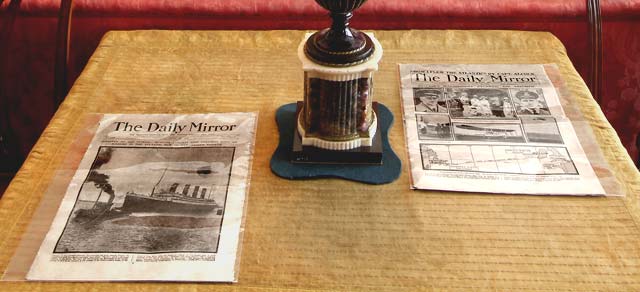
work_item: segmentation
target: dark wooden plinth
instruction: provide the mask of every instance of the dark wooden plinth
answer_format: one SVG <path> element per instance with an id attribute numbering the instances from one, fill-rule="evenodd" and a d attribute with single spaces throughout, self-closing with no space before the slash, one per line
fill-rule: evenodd
<path id="1" fill-rule="evenodd" d="M 296 125 L 294 128 L 293 145 L 291 155 L 291 162 L 296 163 L 329 164 L 382 164 L 382 147 L 380 123 L 378 121 L 376 133 L 372 142 L 372 146 L 361 147 L 348 150 L 329 150 L 311 146 L 303 146 L 301 137 Z M 303 102 L 297 102 L 296 117 L 297 117 L 303 105 Z M 372 106 L 377 115 L 377 103 L 375 101 Z"/>

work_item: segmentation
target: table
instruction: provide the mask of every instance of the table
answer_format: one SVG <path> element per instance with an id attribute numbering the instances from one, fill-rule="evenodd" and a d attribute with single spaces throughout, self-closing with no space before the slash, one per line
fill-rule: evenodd
<path id="1" fill-rule="evenodd" d="M 183 113 L 259 111 L 259 121 L 241 258 L 239 284 L 133 283 L 59 283 L 1 282 L 2 290 L 52 291 L 92 289 L 96 291 L 128 290 L 142 291 L 164 289 L 232 291 L 341 291 L 413 291 L 419 289 L 456 290 L 640 290 L 640 176 L 612 129 L 569 60 L 561 43 L 549 33 L 505 31 L 375 31 L 385 51 L 375 82 L 375 99 L 387 105 L 399 120 L 401 116 L 397 63 L 557 63 L 576 102 L 587 118 L 611 168 L 626 193 L 626 197 L 550 197 L 468 194 L 410 190 L 403 126 L 397 120 L 390 130 L 391 144 L 402 160 L 405 168 L 400 178 L 389 185 L 374 186 L 333 179 L 288 182 L 270 173 L 269 159 L 277 144 L 275 110 L 281 105 L 301 100 L 303 76 L 295 51 L 304 31 L 131 31 L 108 33 L 0 201 L 0 270 L 5 271 L 17 249 L 26 246 L 36 250 L 40 243 L 28 241 L 28 228 L 42 198 L 64 167 L 70 149 L 82 150 L 77 137 L 86 130 L 86 119 L 93 113 Z M 44 208 L 56 210 L 55 204 L 45 204 Z M 19 242 L 26 231 L 25 243 Z"/>

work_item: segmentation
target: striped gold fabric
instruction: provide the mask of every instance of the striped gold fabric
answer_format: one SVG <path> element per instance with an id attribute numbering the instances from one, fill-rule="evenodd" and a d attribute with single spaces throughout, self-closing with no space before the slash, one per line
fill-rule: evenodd
<path id="1" fill-rule="evenodd" d="M 70 149 L 81 151 L 76 137 L 86 130 L 86 118 L 95 113 L 187 113 L 259 111 L 259 118 L 238 284 L 131 283 L 56 283 L 0 282 L 0 288 L 9 291 L 158 291 L 179 289 L 183 291 L 413 291 L 420 290 L 583 291 L 596 290 L 623 291 L 640 290 L 640 177 L 617 137 L 569 60 L 561 43 L 549 33 L 502 31 L 375 31 L 385 50 L 380 69 L 374 78 L 374 99 L 388 106 L 397 118 L 389 134 L 392 145 L 406 166 L 399 180 L 388 185 L 374 186 L 332 179 L 293 181 L 280 179 L 270 172 L 269 159 L 277 144 L 275 110 L 281 105 L 303 99 L 303 75 L 295 51 L 304 33 L 299 31 L 246 32 L 201 31 L 134 31 L 108 33 L 0 202 L 0 270 L 6 270 L 17 248 L 36 250 L 40 242 L 20 242 L 43 196 L 53 183 L 52 178 L 60 173 Z M 592 128 L 612 171 L 626 193 L 626 197 L 551 197 L 469 194 L 410 190 L 399 94 L 397 63 L 557 63 L 576 105 L 581 109 Z M 56 210 L 54 205 L 44 209 Z"/>

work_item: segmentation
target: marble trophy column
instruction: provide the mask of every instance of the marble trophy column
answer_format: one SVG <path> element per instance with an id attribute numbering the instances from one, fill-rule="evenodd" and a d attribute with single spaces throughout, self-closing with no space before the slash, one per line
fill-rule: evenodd
<path id="1" fill-rule="evenodd" d="M 312 34 L 307 34 L 299 46 L 298 53 L 304 73 L 304 100 L 297 119 L 297 131 L 301 138 L 301 145 L 336 151 L 342 151 L 372 146 L 377 129 L 377 118 L 373 108 L 373 73 L 378 70 L 378 64 L 382 56 L 382 47 L 373 34 L 361 32 L 349 27 L 349 21 L 352 16 L 352 12 L 367 0 L 317 0 L 315 1 L 329 11 L 333 22 L 331 27 Z"/>

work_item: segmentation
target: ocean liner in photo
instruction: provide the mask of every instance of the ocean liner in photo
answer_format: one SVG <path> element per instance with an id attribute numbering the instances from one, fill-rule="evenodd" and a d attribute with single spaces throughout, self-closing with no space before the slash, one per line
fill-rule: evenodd
<path id="1" fill-rule="evenodd" d="M 167 169 L 165 169 L 162 175 L 149 194 L 141 194 L 130 191 L 126 193 L 122 206 L 118 210 L 122 212 L 130 213 L 139 212 L 168 213 L 180 213 L 199 214 L 208 213 L 214 211 L 221 213 L 222 209 L 215 201 L 212 196 L 214 186 L 203 186 L 186 184 L 172 183 L 168 190 L 159 189 L 160 184 L 165 175 Z"/>

